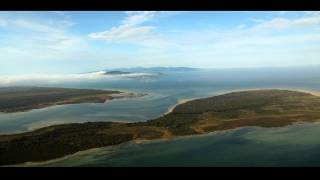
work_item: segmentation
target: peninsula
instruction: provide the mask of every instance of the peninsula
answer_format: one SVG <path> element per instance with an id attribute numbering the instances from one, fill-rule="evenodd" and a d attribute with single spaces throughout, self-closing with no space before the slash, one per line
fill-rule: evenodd
<path id="1" fill-rule="evenodd" d="M 129 123 L 109 122 L 95 122 L 67 124 L 50 126 L 33 131 L 24 133 L 0 136 L 0 165 L 19 164 L 19 163 L 43 161 L 57 158 L 72 154 L 79 151 L 106 146 L 114 145 L 133 140 L 148 140 L 166 138 L 173 138 L 178 136 L 202 134 L 222 130 L 226 130 L 249 126 L 270 127 L 279 127 L 289 125 L 298 122 L 312 122 L 320 119 L 320 97 L 308 93 L 288 90 L 267 89 L 269 90 L 256 90 L 233 92 L 217 96 L 207 98 L 192 100 L 178 105 L 169 113 L 157 118 L 144 122 Z"/>
<path id="2" fill-rule="evenodd" d="M 132 93 L 122 93 L 119 91 L 104 90 L 86 89 L 59 88 L 43 87 L 6 87 L 4 88 L 0 88 L 0 112 L 6 113 L 10 113 L 24 111 L 28 111 L 34 109 L 39 109 L 51 106 L 58 105 L 68 104 L 91 103 L 103 103 L 108 100 L 123 97 L 135 95 Z"/>

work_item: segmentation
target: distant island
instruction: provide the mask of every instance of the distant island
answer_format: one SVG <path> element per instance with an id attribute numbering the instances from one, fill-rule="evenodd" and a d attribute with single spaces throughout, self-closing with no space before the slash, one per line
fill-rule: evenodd
<path id="1" fill-rule="evenodd" d="M 122 75 L 133 74 L 131 72 L 119 71 L 107 71 L 103 74 L 110 75 Z"/>
<path id="2" fill-rule="evenodd" d="M 101 71 L 96 71 L 87 73 L 83 73 L 82 75 L 86 74 L 87 75 L 110 76 L 118 77 L 129 78 L 153 78 L 157 77 L 161 75 L 163 75 L 164 74 L 160 72 L 148 71 L 149 72 L 143 71 L 137 71 L 129 70 L 131 71 L 115 70 L 103 70 Z"/>
<path id="3" fill-rule="evenodd" d="M 185 72 L 198 71 L 202 70 L 201 68 L 181 67 L 132 67 L 130 68 L 119 68 L 107 69 L 96 71 L 92 71 L 84 73 L 81 75 L 85 74 L 92 75 L 113 76 L 128 78 L 154 78 L 171 73 L 178 73 Z"/>
<path id="4" fill-rule="evenodd" d="M 202 134 L 216 131 L 233 129 L 248 126 L 271 127 L 279 127 L 289 125 L 298 122 L 312 122 L 320 119 L 320 97 L 313 95 L 309 93 L 285 90 L 255 90 L 234 92 L 212 97 L 194 100 L 179 104 L 170 112 L 160 117 L 144 122 L 129 123 L 109 122 L 95 122 L 67 124 L 50 126 L 33 131 L 24 133 L 0 136 L 0 165 L 17 164 L 27 162 L 31 162 L 44 161 L 75 153 L 79 151 L 118 144 L 134 140 L 147 140 L 173 138 L 179 136 Z"/>
<path id="5" fill-rule="evenodd" d="M 104 90 L 84 89 L 59 88 L 43 87 L 7 87 L 5 88 L 0 88 L 0 112 L 9 113 L 24 111 L 35 109 L 39 109 L 51 106 L 58 105 L 68 104 L 89 103 L 104 103 L 105 101 L 117 98 L 129 96 L 133 96 L 133 93 L 123 93 L 119 91 Z"/>
<path id="6" fill-rule="evenodd" d="M 115 71 L 121 71 L 138 72 L 159 72 L 163 73 L 172 72 L 185 72 L 196 71 L 201 70 L 201 68 L 183 67 L 133 67 L 129 68 L 117 68 L 112 70 Z"/>

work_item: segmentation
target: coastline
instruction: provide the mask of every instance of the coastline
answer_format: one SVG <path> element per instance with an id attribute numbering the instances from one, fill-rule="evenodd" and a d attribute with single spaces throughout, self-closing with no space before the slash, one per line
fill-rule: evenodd
<path id="1" fill-rule="evenodd" d="M 271 89 L 278 90 L 288 90 L 307 93 L 317 96 L 320 96 L 320 90 L 316 91 L 318 90 L 310 90 L 295 88 L 242 88 L 244 89 L 240 88 L 238 89 L 231 90 L 219 91 L 216 95 L 212 95 L 215 96 L 217 96 L 229 93 L 245 91 L 249 91 L 266 90 L 273 90 Z M 208 96 L 211 97 L 212 97 L 212 96 Z M 207 98 L 209 97 L 204 97 Z"/>
<path id="2" fill-rule="evenodd" d="M 129 98 L 142 97 L 146 95 L 148 95 L 143 93 L 127 92 L 118 92 L 120 93 L 115 93 L 111 94 L 106 97 L 100 97 L 104 100 L 100 102 L 60 102 L 49 104 L 42 104 L 34 106 L 33 108 L 16 111 L 1 111 L 0 113 L 7 114 L 16 113 L 20 113 L 29 112 L 35 110 L 45 110 L 48 108 L 56 107 L 61 106 L 71 105 L 80 104 L 91 104 L 102 103 L 106 103 L 113 100 L 120 99 Z"/>
<path id="3" fill-rule="evenodd" d="M 218 91 L 216 94 L 208 96 L 200 97 L 191 98 L 187 98 L 179 100 L 178 101 L 177 103 L 170 107 L 169 106 L 168 110 L 164 113 L 159 116 L 163 116 L 168 114 L 172 112 L 174 108 L 178 107 L 177 106 L 188 102 L 191 101 L 204 98 L 208 98 L 225 94 L 229 93 L 245 91 L 250 91 L 274 89 L 279 90 L 291 90 L 300 92 L 309 93 L 313 95 L 318 96 L 320 97 L 320 90 L 318 91 L 306 90 L 302 89 L 288 88 L 245 88 L 241 89 L 241 88 L 239 89 L 230 90 Z"/>
<path id="4" fill-rule="evenodd" d="M 270 128 L 280 128 L 310 123 L 320 122 L 317 120 L 313 122 L 305 122 L 303 121 L 299 122 L 295 122 L 291 124 L 286 125 L 277 127 L 266 127 L 257 125 L 253 125 L 253 126 L 249 125 L 238 127 L 227 129 L 216 130 L 211 132 L 202 133 L 202 134 L 180 135 L 176 135 L 170 138 L 162 137 L 155 139 L 152 140 L 140 139 L 131 140 L 117 145 L 106 146 L 98 148 L 92 148 L 87 150 L 79 151 L 73 154 L 67 155 L 60 158 L 52 159 L 47 161 L 33 162 L 28 162 L 20 164 L 10 165 L 11 166 L 30 166 L 35 165 L 35 166 L 53 162 L 69 158 L 75 156 L 90 153 L 88 154 L 93 153 L 102 149 L 109 148 L 119 147 L 124 144 L 128 143 L 143 144 L 158 141 L 163 141 L 175 139 L 180 138 L 185 138 L 199 136 L 203 136 L 212 134 L 228 132 L 237 130 L 243 128 L 249 127 Z M 189 98 L 183 99 L 178 101 L 174 106 L 170 107 L 166 113 L 162 114 L 162 116 L 172 112 L 174 108 L 181 104 L 191 101 L 195 99 L 202 99 L 197 97 L 198 98 Z M 260 89 L 238 89 L 236 90 L 232 90 L 231 92 L 249 91 L 252 90 L 262 90 Z M 290 90 L 295 90 L 295 91 L 312 93 L 314 96 L 315 91 L 308 91 L 304 90 L 290 89 Z M 229 92 L 227 91 L 223 91 L 213 96 L 218 96 L 221 94 L 225 94 Z M 277 88 L 277 90 L 282 90 L 279 88 Z M 289 89 L 285 89 L 285 90 L 289 90 Z M 208 96 L 208 97 L 212 97 L 212 96 Z"/>
<path id="5" fill-rule="evenodd" d="M 1 167 L 25 167 L 40 166 L 48 164 L 53 163 L 77 156 L 85 155 L 99 152 L 107 150 L 110 150 L 120 148 L 125 145 L 130 143 L 139 144 L 144 144 L 151 143 L 157 141 L 162 141 L 169 140 L 171 139 L 167 139 L 163 138 L 165 139 L 144 140 L 134 140 L 126 142 L 116 145 L 106 146 L 97 148 L 93 148 L 81 151 L 75 152 L 77 153 L 67 155 L 62 157 L 57 158 L 48 160 L 47 161 L 31 162 L 27 162 L 19 164 L 9 165 L 0 166 Z"/>
<path id="6" fill-rule="evenodd" d="M 195 138 L 199 138 L 207 136 L 217 135 L 227 133 L 234 131 L 237 131 L 246 128 L 254 128 L 255 130 L 264 129 L 277 129 L 294 127 L 305 126 L 315 124 L 320 124 L 320 121 L 316 121 L 312 122 L 296 122 L 292 124 L 286 126 L 276 127 L 269 127 L 251 126 L 247 126 L 239 127 L 231 129 L 221 130 L 210 132 L 202 134 L 197 134 L 181 136 L 176 136 L 172 138 L 163 138 L 151 140 L 134 140 L 126 142 L 121 144 L 97 148 L 93 148 L 81 151 L 76 152 L 76 153 L 53 159 L 45 161 L 35 162 L 27 162 L 19 164 L 12 165 L 8 165 L 0 166 L 1 167 L 39 167 L 49 165 L 51 163 L 53 163 L 69 159 L 70 158 L 84 155 L 88 155 L 97 153 L 105 151 L 111 151 L 116 150 L 127 144 L 132 143 L 139 145 L 153 143 L 168 141 L 175 140 L 184 139 Z"/>
<path id="7" fill-rule="evenodd" d="M 188 102 L 196 99 L 200 99 L 198 98 L 185 98 L 187 99 L 178 100 L 178 102 L 172 106 L 168 108 L 168 110 L 164 113 L 159 116 L 162 116 L 166 115 L 172 112 L 177 106 Z"/>
<path id="8" fill-rule="evenodd" d="M 68 155 L 58 158 L 52 159 L 47 161 L 31 162 L 27 162 L 19 164 L 3 166 L 0 166 L 1 167 L 27 167 L 38 166 L 45 165 L 51 163 L 53 163 L 59 161 L 65 160 L 72 157 L 84 155 L 93 153 L 98 152 L 102 150 L 109 149 L 119 146 L 124 144 L 118 144 L 120 145 L 108 146 L 107 146 L 99 148 L 93 148 L 81 151 L 79 151 L 73 154 Z"/>
<path id="9" fill-rule="evenodd" d="M 304 93 L 309 93 L 315 96 L 320 96 L 320 91 L 308 90 L 295 89 L 297 90 L 295 91 L 306 92 Z"/>

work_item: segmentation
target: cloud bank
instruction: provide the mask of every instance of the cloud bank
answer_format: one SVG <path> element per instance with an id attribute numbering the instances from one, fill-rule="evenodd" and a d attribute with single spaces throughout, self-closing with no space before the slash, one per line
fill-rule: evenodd
<path id="1" fill-rule="evenodd" d="M 0 75 L 0 87 L 8 86 L 25 85 L 47 84 L 58 83 L 67 83 L 82 82 L 86 82 L 104 80 L 119 80 L 129 78 L 151 78 L 156 77 L 160 75 L 159 73 L 139 73 L 139 72 L 127 74 L 111 75 L 113 74 L 106 74 L 105 75 L 106 71 L 98 71 L 96 72 L 87 73 L 79 74 L 40 74 L 18 75 Z"/>
<path id="2" fill-rule="evenodd" d="M 104 69 L 141 66 L 145 67 L 160 66 L 184 66 L 205 68 L 286 66 L 295 66 L 320 64 L 318 58 L 320 54 L 320 12 L 314 12 L 173 12 L 151 11 L 132 11 L 128 12 L 13 12 L 0 12 L 0 74 L 10 74 L 31 73 L 35 74 L 84 72 L 99 68 Z"/>

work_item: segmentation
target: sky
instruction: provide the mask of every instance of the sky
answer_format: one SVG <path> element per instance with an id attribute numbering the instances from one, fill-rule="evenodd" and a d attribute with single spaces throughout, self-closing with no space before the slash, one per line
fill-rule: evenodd
<path id="1" fill-rule="evenodd" d="M 125 67 L 151 67 L 160 66 L 171 67 L 224 68 L 260 67 L 276 67 L 299 66 L 320 65 L 320 12 L 271 11 L 267 12 L 259 11 L 228 11 L 196 12 L 184 11 L 97 11 L 37 11 L 9 12 L 1 11 L 0 16 L 0 75 L 44 73 L 48 74 L 59 73 L 74 73 Z"/>

